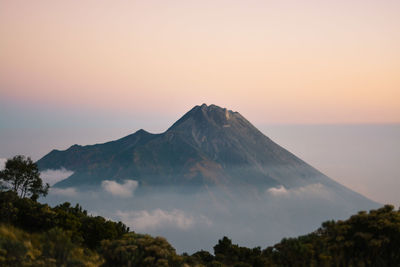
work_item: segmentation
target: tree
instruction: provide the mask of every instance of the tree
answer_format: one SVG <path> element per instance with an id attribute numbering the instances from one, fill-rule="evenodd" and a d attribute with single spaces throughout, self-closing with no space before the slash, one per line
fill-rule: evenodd
<path id="1" fill-rule="evenodd" d="M 153 237 L 149 235 L 138 234 L 133 232 L 131 232 L 124 235 L 119 239 L 113 240 L 103 240 L 101 250 L 105 260 L 104 267 L 119 266 L 141 266 L 145 267 L 147 266 L 151 267 L 162 266 L 182 266 L 182 262 L 183 258 L 181 256 L 177 255 L 175 249 L 169 244 L 167 240 L 161 237 Z"/>
<path id="2" fill-rule="evenodd" d="M 22 198 L 26 197 L 30 197 L 36 200 L 40 196 L 46 196 L 49 188 L 49 184 L 44 184 L 40 177 L 40 173 L 38 169 L 37 164 L 32 161 L 30 157 L 26 157 L 21 155 L 18 155 L 6 161 L 5 168 L 4 170 L 0 171 L 0 182 L 2 182 L 2 187 L 15 192 Z"/>

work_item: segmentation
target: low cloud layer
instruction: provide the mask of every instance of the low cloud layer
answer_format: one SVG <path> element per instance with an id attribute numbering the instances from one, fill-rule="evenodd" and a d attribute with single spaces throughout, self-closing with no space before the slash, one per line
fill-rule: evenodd
<path id="1" fill-rule="evenodd" d="M 74 197 L 78 195 L 78 193 L 76 189 L 72 187 L 68 188 L 51 188 L 49 193 L 52 195 L 55 195 L 69 197 Z"/>
<path id="2" fill-rule="evenodd" d="M 171 227 L 176 228 L 183 230 L 187 230 L 192 228 L 195 224 L 202 223 L 200 224 L 210 225 L 211 221 L 207 218 L 203 216 L 198 216 L 198 218 L 191 215 L 186 214 L 183 210 L 174 209 L 170 211 L 160 209 L 156 209 L 151 211 L 144 210 L 136 211 L 117 211 L 116 215 L 124 222 L 133 227 L 133 229 L 140 231 L 144 231 L 153 230 L 159 228 Z"/>
<path id="3" fill-rule="evenodd" d="M 104 190 L 109 193 L 115 196 L 122 197 L 132 197 L 134 192 L 138 186 L 138 182 L 134 180 L 126 180 L 121 184 L 115 181 L 109 180 L 104 180 L 101 185 Z"/>
<path id="4" fill-rule="evenodd" d="M 254 197 L 241 197 L 248 196 L 246 188 L 232 188 L 232 193 L 238 193 L 236 197 L 227 197 L 225 190 L 218 187 L 193 192 L 193 187 L 183 188 L 181 193 L 165 188 L 158 188 L 145 194 L 139 194 L 136 181 L 105 181 L 101 187 L 93 187 L 86 189 L 76 188 L 51 188 L 49 195 L 43 200 L 52 205 L 56 205 L 66 201 L 73 204 L 78 203 L 91 212 L 117 221 L 121 221 L 138 233 L 144 233 L 166 237 L 180 253 L 185 252 L 192 253 L 201 249 L 211 250 L 221 236 L 227 236 L 239 243 L 248 247 L 273 245 L 284 237 L 295 236 L 313 231 L 319 227 L 321 222 L 332 219 L 343 219 L 357 211 L 374 208 L 366 205 L 362 206 L 350 202 L 335 191 L 322 184 L 317 183 L 302 187 L 294 188 L 287 188 L 280 186 L 266 190 L 265 194 Z"/>
<path id="5" fill-rule="evenodd" d="M 319 197 L 324 198 L 326 199 L 331 197 L 332 196 L 332 192 L 331 192 L 323 185 L 319 183 L 315 183 L 317 184 L 312 184 L 302 187 L 287 189 L 283 186 L 269 188 L 267 191 L 267 194 L 277 197 Z"/>
<path id="6" fill-rule="evenodd" d="M 43 171 L 40 176 L 45 183 L 49 183 L 51 186 L 57 183 L 58 182 L 63 180 L 67 178 L 73 174 L 75 172 L 68 170 L 64 169 L 66 168 L 63 168 L 55 170 L 51 169 L 50 169 Z"/>
<path id="7" fill-rule="evenodd" d="M 289 193 L 287 189 L 283 186 L 278 186 L 280 187 L 273 187 L 268 189 L 267 192 L 268 193 L 269 193 L 274 196 L 283 196 L 288 194 Z"/>

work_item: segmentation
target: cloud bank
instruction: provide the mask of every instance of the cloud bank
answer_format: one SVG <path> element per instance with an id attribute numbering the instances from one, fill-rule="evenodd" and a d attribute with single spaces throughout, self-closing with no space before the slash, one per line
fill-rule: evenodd
<path id="1" fill-rule="evenodd" d="M 57 195 L 69 197 L 76 197 L 78 194 L 77 190 L 75 188 L 71 187 L 67 188 L 50 188 L 50 189 L 49 193 L 53 195 Z"/>
<path id="2" fill-rule="evenodd" d="M 282 185 L 280 186 L 275 188 L 273 187 L 268 189 L 267 192 L 268 193 L 269 193 L 274 196 L 278 196 L 287 195 L 289 193 L 287 189 L 283 186 Z"/>
<path id="3" fill-rule="evenodd" d="M 65 169 L 66 168 L 63 168 L 55 170 L 53 169 L 48 169 L 42 172 L 40 176 L 45 183 L 49 183 L 51 186 L 55 184 L 60 181 L 65 179 L 72 175 L 75 172 Z"/>
<path id="4" fill-rule="evenodd" d="M 170 211 L 160 209 L 156 209 L 151 211 L 144 210 L 136 211 L 117 211 L 116 215 L 124 222 L 133 227 L 133 229 L 140 231 L 145 231 L 168 227 L 177 228 L 182 230 L 186 230 L 191 229 L 194 225 L 199 223 L 207 225 L 211 225 L 211 221 L 207 217 L 203 216 L 195 217 L 191 215 L 186 214 L 183 210 L 174 209 Z"/>
<path id="5" fill-rule="evenodd" d="M 332 197 L 332 192 L 328 190 L 325 186 L 319 183 L 315 183 L 317 184 L 312 184 L 302 187 L 287 189 L 283 186 L 275 187 L 267 189 L 266 193 L 273 196 L 278 197 L 318 197 L 326 199 Z"/>
<path id="6" fill-rule="evenodd" d="M 109 193 L 115 196 L 122 197 L 132 197 L 134 192 L 138 186 L 138 182 L 134 180 L 126 180 L 121 184 L 115 181 L 109 180 L 104 180 L 101 185 L 104 190 Z"/>

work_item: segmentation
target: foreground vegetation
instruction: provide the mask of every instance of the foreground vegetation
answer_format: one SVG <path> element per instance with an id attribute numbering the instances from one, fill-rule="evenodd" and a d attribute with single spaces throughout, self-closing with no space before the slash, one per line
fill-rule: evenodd
<path id="1" fill-rule="evenodd" d="M 387 205 L 377 210 L 373 210 L 368 213 L 363 211 L 344 221 L 329 221 L 322 224 L 321 228 L 312 233 L 296 238 L 283 239 L 280 243 L 265 249 L 241 247 L 235 244 L 227 237 L 222 238 L 214 247 L 214 255 L 204 250 L 190 255 L 178 255 L 173 247 L 162 237 L 153 237 L 132 232 L 121 222 L 114 222 L 99 216 L 90 216 L 80 205 L 72 206 L 69 202 L 53 207 L 37 202 L 38 196 L 47 194 L 48 186 L 42 183 L 36 166 L 29 159 L 14 157 L 5 170 L 0 172 L 1 191 L 0 196 L 0 266 L 207 266 L 347 266 L 400 266 L 400 211 L 396 211 L 393 206 Z"/>
<path id="2" fill-rule="evenodd" d="M 21 198 L 14 191 L 0 192 L 0 193 L 0 266 L 400 266 L 400 211 L 396 211 L 393 206 L 387 205 L 379 209 L 368 212 L 361 212 L 344 221 L 330 221 L 323 223 L 321 228 L 310 234 L 296 238 L 283 239 L 280 243 L 262 250 L 260 247 L 252 248 L 241 247 L 233 243 L 225 236 L 214 247 L 214 255 L 204 250 L 190 255 L 178 255 L 173 247 L 162 237 L 153 237 L 132 232 L 121 222 L 116 223 L 99 216 L 91 216 L 78 205 L 73 206 L 66 202 L 53 208 L 29 198 Z"/>

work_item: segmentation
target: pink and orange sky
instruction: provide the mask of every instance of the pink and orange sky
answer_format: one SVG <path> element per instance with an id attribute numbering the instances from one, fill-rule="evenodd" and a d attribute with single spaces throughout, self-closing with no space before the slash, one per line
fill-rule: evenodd
<path id="1" fill-rule="evenodd" d="M 53 110 L 83 110 L 113 114 L 169 114 L 175 117 L 196 104 L 213 103 L 239 111 L 259 123 L 400 123 L 400 1 L 342 0 L 330 1 L 207 1 L 38 1 L 0 0 L 0 104 L 4 106 L 29 106 Z"/>
<path id="2" fill-rule="evenodd" d="M 193 106 L 204 103 L 219 105 L 239 112 L 267 135 L 336 180 L 378 201 L 398 204 L 399 173 L 400 120 L 400 0 L 299 0 L 285 1 L 251 0 L 153 1 L 114 0 L 46 1 L 0 0 L 0 160 L 19 154 L 31 156 L 36 160 L 55 148 L 64 149 L 75 143 L 90 144 L 116 139 L 142 128 L 154 132 L 162 132 Z M 351 126 L 347 124 L 396 124 L 380 126 Z M 289 124 L 312 124 L 308 126 L 284 126 Z M 313 124 L 336 124 L 319 126 Z"/>

